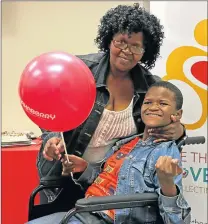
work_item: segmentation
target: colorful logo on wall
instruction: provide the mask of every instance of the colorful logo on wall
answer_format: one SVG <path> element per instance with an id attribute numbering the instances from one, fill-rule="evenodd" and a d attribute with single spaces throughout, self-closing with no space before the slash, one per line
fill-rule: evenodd
<path id="1" fill-rule="evenodd" d="M 200 181 L 201 182 L 208 184 L 208 169 L 207 167 L 203 168 L 199 167 L 195 168 L 194 167 L 190 167 L 188 168 L 183 168 L 183 178 L 185 178 L 189 175 L 190 175 L 193 181 L 196 182 Z"/>
<path id="2" fill-rule="evenodd" d="M 169 56 L 167 60 L 166 66 L 166 70 L 167 74 L 163 78 L 163 80 L 178 80 L 186 83 L 196 92 L 200 99 L 202 106 L 202 113 L 199 119 L 195 123 L 191 124 L 185 124 L 186 128 L 190 130 L 197 129 L 203 126 L 207 119 L 207 90 L 208 78 L 207 80 L 208 72 L 208 61 L 206 60 L 202 61 L 198 61 L 193 64 L 191 68 L 191 73 L 193 77 L 207 87 L 205 88 L 201 87 L 192 81 L 188 79 L 184 71 L 183 67 L 185 62 L 189 59 L 193 57 L 202 56 L 207 58 L 208 52 L 196 47 L 192 46 L 181 46 L 183 47 L 176 48 Z M 202 46 L 208 46 L 208 39 L 207 34 L 208 20 L 206 19 L 199 22 L 196 26 L 194 31 L 194 35 L 196 42 Z"/>

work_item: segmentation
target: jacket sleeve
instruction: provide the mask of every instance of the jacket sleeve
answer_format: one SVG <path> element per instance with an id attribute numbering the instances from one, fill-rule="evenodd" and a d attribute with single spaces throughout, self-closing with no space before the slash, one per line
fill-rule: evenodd
<path id="1" fill-rule="evenodd" d="M 86 191 L 87 189 L 94 181 L 102 171 L 100 162 L 99 164 L 88 164 L 88 165 L 85 171 L 78 177 L 77 178 L 75 174 L 73 178 L 73 179 L 76 184 L 80 185 L 83 190 Z"/>
<path id="2" fill-rule="evenodd" d="M 155 82 L 157 82 L 162 81 L 161 77 L 154 75 L 153 74 L 153 78 Z"/>
<path id="3" fill-rule="evenodd" d="M 88 164 L 88 165 L 85 171 L 84 171 L 77 179 L 75 174 L 73 180 L 82 187 L 83 190 L 87 190 L 87 189 L 94 181 L 102 171 L 102 164 L 100 163 L 96 163 L 98 164 Z"/>
<path id="4" fill-rule="evenodd" d="M 179 224 L 190 224 L 191 220 L 191 209 L 183 195 L 182 180 L 182 175 L 183 174 L 179 175 L 174 178 L 174 182 L 176 186 L 178 191 L 177 195 L 173 197 L 169 197 L 165 196 L 161 193 L 161 190 L 157 175 L 154 175 L 154 177 L 153 182 L 157 190 L 156 190 L 159 196 L 158 202 L 160 213 L 164 222 L 164 223 Z M 172 145 L 163 144 L 167 147 L 163 147 L 156 151 L 154 155 L 153 163 L 155 166 L 157 159 L 161 156 L 170 156 L 175 159 L 178 159 L 180 162 L 180 166 L 182 167 L 180 155 L 179 151 L 175 143 L 170 144 Z"/>
<path id="5" fill-rule="evenodd" d="M 60 175 L 62 170 L 61 165 L 59 162 L 54 161 L 50 161 L 46 160 L 43 156 L 43 150 L 48 140 L 54 137 L 56 137 L 61 138 L 60 133 L 56 132 L 46 132 L 48 131 L 44 132 L 43 133 L 41 137 L 43 141 L 38 154 L 37 161 L 37 165 L 38 171 L 40 178 L 44 177 L 44 176 L 48 175 L 48 174 L 51 169 L 55 170 L 50 174 L 53 175 Z M 43 135 L 44 133 L 44 137 Z"/>
<path id="6" fill-rule="evenodd" d="M 42 132 L 41 137 L 42 140 L 44 140 L 46 136 L 50 133 L 51 133 L 53 132 L 40 128 L 41 132 Z"/>

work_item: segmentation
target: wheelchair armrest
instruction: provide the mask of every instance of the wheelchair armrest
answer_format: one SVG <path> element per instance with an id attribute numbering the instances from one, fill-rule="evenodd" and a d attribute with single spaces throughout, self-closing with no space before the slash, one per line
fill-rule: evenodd
<path id="1" fill-rule="evenodd" d="M 78 200 L 75 205 L 75 208 L 68 211 L 59 224 L 65 224 L 69 222 L 67 222 L 74 214 L 82 212 L 91 212 L 107 210 L 116 209 L 120 209 L 137 207 L 152 206 L 158 205 L 158 194 L 156 193 L 138 193 L 140 194 L 122 195 L 124 196 L 117 195 L 113 196 L 97 197 L 92 197 Z"/>
<path id="2" fill-rule="evenodd" d="M 205 137 L 203 136 L 196 136 L 192 137 L 187 137 L 185 140 L 185 141 L 184 145 L 197 144 L 204 144 L 205 142 Z"/>
<path id="3" fill-rule="evenodd" d="M 134 207 L 141 207 L 149 205 L 153 205 L 157 204 L 158 200 L 158 194 L 156 193 L 137 193 L 139 194 L 124 195 L 120 196 L 120 195 L 111 196 L 99 197 L 92 197 L 78 200 L 75 205 L 76 210 L 82 210 L 83 212 L 88 211 L 97 211 L 113 209 L 131 208 Z"/>
<path id="4" fill-rule="evenodd" d="M 67 185 L 65 184 L 68 183 L 70 181 L 70 177 L 68 176 L 45 176 L 47 177 L 42 177 L 40 180 L 40 185 L 41 185 L 47 188 L 61 188 Z"/>
<path id="5" fill-rule="evenodd" d="M 192 137 L 184 136 L 177 144 L 177 145 L 179 148 L 186 145 L 195 144 L 204 144 L 205 142 L 205 137 L 203 136 L 198 136 Z"/>

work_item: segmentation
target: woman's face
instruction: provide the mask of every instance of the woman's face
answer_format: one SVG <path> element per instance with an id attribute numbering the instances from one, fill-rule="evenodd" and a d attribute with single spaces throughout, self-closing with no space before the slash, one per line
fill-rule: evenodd
<path id="1" fill-rule="evenodd" d="M 144 50 L 143 41 L 143 35 L 142 31 L 137 33 L 133 33 L 129 36 L 128 34 L 121 34 L 119 33 L 114 36 L 112 42 L 111 40 L 110 49 L 110 66 L 119 71 L 126 72 L 130 71 L 141 59 L 144 53 L 144 52 L 137 54 L 131 52 L 131 49 L 137 49 L 143 48 Z M 120 44 L 129 44 L 127 45 L 129 46 L 122 50 L 123 49 L 117 48 Z M 118 45 L 117 47 L 115 45 Z"/>

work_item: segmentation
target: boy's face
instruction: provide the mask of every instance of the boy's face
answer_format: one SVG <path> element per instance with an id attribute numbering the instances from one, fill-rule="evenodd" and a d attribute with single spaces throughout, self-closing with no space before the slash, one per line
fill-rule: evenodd
<path id="1" fill-rule="evenodd" d="M 141 116 L 144 123 L 148 128 L 160 127 L 165 126 L 171 123 L 171 115 L 175 115 L 176 117 L 177 115 L 180 120 L 182 114 L 182 110 L 176 110 L 176 105 L 175 96 L 173 92 L 165 88 L 161 87 L 153 87 L 148 90 L 148 91 L 143 102 L 143 104 L 141 108 Z"/>

